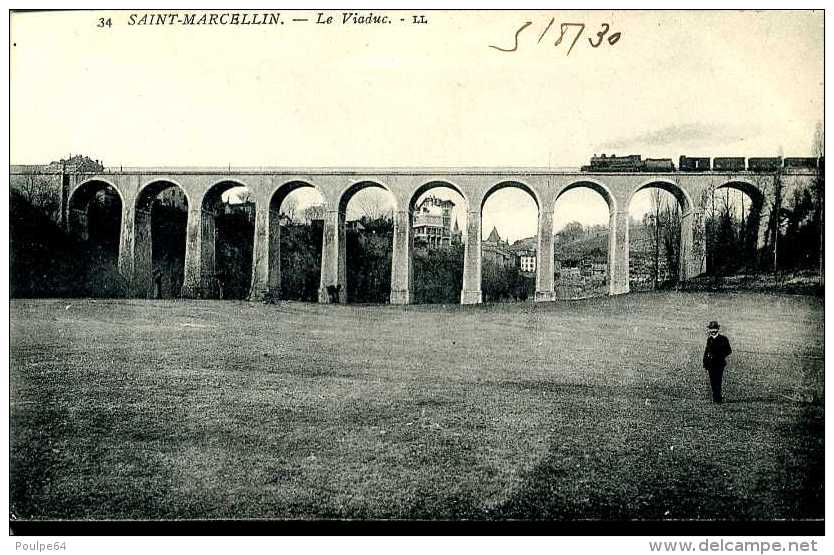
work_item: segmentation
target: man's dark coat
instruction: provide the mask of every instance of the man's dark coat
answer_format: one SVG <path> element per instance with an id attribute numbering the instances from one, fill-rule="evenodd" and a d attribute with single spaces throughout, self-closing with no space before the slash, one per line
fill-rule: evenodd
<path id="1" fill-rule="evenodd" d="M 726 357 L 730 355 L 732 351 L 728 339 L 724 336 L 719 334 L 714 337 L 708 337 L 707 340 L 703 358 L 703 365 L 705 369 L 715 368 L 719 368 L 723 369 L 726 365 Z"/>
<path id="2" fill-rule="evenodd" d="M 722 403 L 722 381 L 724 369 L 726 365 L 726 358 L 732 351 L 728 339 L 720 333 L 713 337 L 708 337 L 704 353 L 703 362 L 704 367 L 708 372 L 714 401 L 718 403 Z"/>

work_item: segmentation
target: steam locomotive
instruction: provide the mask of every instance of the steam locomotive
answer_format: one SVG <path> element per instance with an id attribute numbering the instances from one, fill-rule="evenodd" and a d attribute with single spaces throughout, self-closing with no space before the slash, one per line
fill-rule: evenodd
<path id="1" fill-rule="evenodd" d="M 641 155 L 616 156 L 603 154 L 591 157 L 590 164 L 581 167 L 581 171 L 586 172 L 675 172 L 734 171 L 771 172 L 780 168 L 791 169 L 815 169 L 823 167 L 824 159 L 809 157 L 804 158 L 758 157 L 751 158 L 737 157 L 694 157 L 680 156 L 678 170 L 671 159 L 654 159 L 650 158 L 642 159 Z"/>

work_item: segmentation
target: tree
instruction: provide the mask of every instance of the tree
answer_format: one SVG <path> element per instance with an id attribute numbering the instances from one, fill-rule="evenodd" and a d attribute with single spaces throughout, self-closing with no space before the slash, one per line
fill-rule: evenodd
<path id="1" fill-rule="evenodd" d="M 824 152 L 824 128 L 821 122 L 818 122 L 816 127 L 813 148 L 814 157 L 818 158 L 819 164 L 816 177 L 814 181 L 814 188 L 816 204 L 815 211 L 815 219 L 817 224 L 819 235 L 819 251 L 818 255 L 819 273 L 819 283 L 820 287 L 824 286 L 824 164 L 823 160 Z"/>
<path id="2" fill-rule="evenodd" d="M 374 190 L 369 193 L 355 196 L 353 201 L 358 207 L 362 214 L 362 218 L 373 221 L 385 217 L 391 217 L 392 215 L 390 207 L 386 206 L 383 199 L 380 194 L 376 193 Z"/>
<path id="3" fill-rule="evenodd" d="M 282 227 L 281 238 L 281 298 L 305 301 L 316 301 L 320 284 L 321 250 L 323 226 L 321 221 L 315 221 L 310 223 L 292 223 Z"/>
<path id="4" fill-rule="evenodd" d="M 559 242 L 566 244 L 582 239 L 585 235 L 585 230 L 583 226 L 580 222 L 573 221 L 566 224 L 562 230 L 558 234 L 559 238 Z"/>
<path id="5" fill-rule="evenodd" d="M 366 302 L 383 303 L 389 300 L 390 293 L 391 263 L 393 239 L 393 220 L 389 217 L 381 217 L 374 219 L 363 217 L 360 221 L 362 229 L 348 229 L 346 236 L 347 280 L 347 297 L 350 302 Z"/>
<path id="6" fill-rule="evenodd" d="M 717 280 L 721 276 L 742 272 L 746 275 L 757 270 L 756 256 L 761 206 L 746 197 L 746 193 L 729 186 L 706 189 L 702 204 L 709 209 L 706 221 L 707 243 L 706 247 L 707 263 L 710 274 Z M 752 178 L 758 181 L 758 187 L 763 188 L 768 186 L 768 177 L 759 176 Z"/>
<path id="7" fill-rule="evenodd" d="M 187 226 L 187 209 L 173 205 L 155 202 L 152 209 L 152 230 L 151 234 L 153 267 L 162 277 L 162 297 L 178 297 L 181 293 L 184 276 L 184 272 Z M 222 266 L 224 247 L 222 240 L 218 250 L 218 263 Z"/>
<path id="8" fill-rule="evenodd" d="M 782 204 L 784 186 L 781 168 L 769 175 L 757 177 L 757 185 L 764 195 L 769 212 L 767 224 L 765 243 L 761 258 L 761 267 L 766 268 L 771 268 L 778 280 L 778 262 L 779 238 L 784 216 Z"/>
<path id="9" fill-rule="evenodd" d="M 652 289 L 657 289 L 659 278 L 659 266 L 663 224 L 662 220 L 663 202 L 661 190 L 653 187 L 650 194 L 651 204 L 651 210 L 644 215 L 642 223 L 646 229 L 650 242 L 652 250 Z"/>
<path id="10" fill-rule="evenodd" d="M 662 235 L 663 245 L 670 277 L 675 281 L 679 280 L 680 264 L 680 241 L 681 219 L 679 206 L 677 202 L 669 203 L 664 202 L 664 207 L 661 212 L 661 217 L 663 221 L 663 228 Z"/>
<path id="11" fill-rule="evenodd" d="M 659 189 L 655 188 L 650 192 L 651 208 L 643 217 L 642 222 L 649 245 L 650 251 L 650 257 L 652 288 L 656 289 L 663 283 L 676 283 L 679 277 L 680 263 L 680 241 L 681 219 L 680 210 L 677 200 L 672 200 Z"/>
<path id="12" fill-rule="evenodd" d="M 718 206 L 717 221 L 713 223 L 716 227 L 714 235 L 715 240 L 714 255 L 715 270 L 717 275 L 726 275 L 734 273 L 738 267 L 738 255 L 740 251 L 737 230 L 734 217 L 736 207 L 730 196 L 730 189 L 725 187 L 723 193 L 718 195 Z"/>
<path id="13" fill-rule="evenodd" d="M 295 222 L 296 213 L 298 208 L 298 203 L 296 199 L 291 195 L 286 197 L 281 204 L 281 213 L 285 215 L 291 222 Z"/>
<path id="14" fill-rule="evenodd" d="M 770 174 L 757 176 L 755 180 L 765 199 L 764 206 L 767 210 L 767 220 L 764 227 L 764 244 L 759 253 L 759 266 L 766 271 L 772 271 L 777 282 L 781 273 L 797 270 L 821 270 L 821 254 L 822 233 L 824 170 L 818 170 L 809 189 L 797 188 L 798 183 L 785 182 L 791 176 L 786 176 L 780 168 Z M 758 227 L 757 216 L 753 211 L 746 227 L 747 238 L 750 252 L 755 252 L 754 228 Z M 785 190 L 794 190 L 789 196 Z"/>
<path id="15" fill-rule="evenodd" d="M 453 304 L 459 302 L 462 285 L 464 246 L 459 243 L 454 243 L 448 247 L 420 250 L 416 250 L 414 254 L 414 299 L 416 303 L 442 303 Z"/>
<path id="16" fill-rule="evenodd" d="M 23 198 L 32 206 L 38 209 L 45 215 L 57 223 L 60 218 L 60 211 L 61 205 L 60 194 L 60 189 L 53 184 L 46 176 L 36 175 L 26 175 L 23 180 L 18 184 L 17 189 Z"/>
<path id="17" fill-rule="evenodd" d="M 251 239 L 254 234 L 254 222 L 247 214 L 239 212 L 233 212 L 229 214 L 221 214 L 216 217 L 216 272 L 223 285 L 223 298 L 245 299 L 248 294 L 251 283 L 250 279 L 252 267 L 252 255 L 253 245 Z"/>

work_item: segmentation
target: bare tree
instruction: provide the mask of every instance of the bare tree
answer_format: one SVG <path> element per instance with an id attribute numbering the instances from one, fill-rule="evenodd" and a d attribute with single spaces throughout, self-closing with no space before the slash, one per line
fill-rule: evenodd
<path id="1" fill-rule="evenodd" d="M 680 264 L 680 241 L 681 223 L 680 208 L 677 201 L 669 203 L 664 201 L 664 206 L 661 215 L 663 223 L 663 243 L 670 276 L 679 280 Z"/>
<path id="2" fill-rule="evenodd" d="M 717 213 L 715 215 L 715 193 L 713 193 L 714 211 L 714 241 L 716 275 L 723 269 L 726 274 L 732 274 L 737 270 L 740 257 L 740 247 L 738 239 L 737 227 L 735 215 L 737 209 L 729 187 L 724 187 L 723 195 L 718 194 Z"/>
<path id="3" fill-rule="evenodd" d="M 355 202 L 365 218 L 369 220 L 376 220 L 385 217 L 390 217 L 390 208 L 385 206 L 381 197 L 377 194 L 366 194 L 364 195 L 357 195 L 354 199 Z"/>
<path id="4" fill-rule="evenodd" d="M 285 215 L 291 222 L 295 222 L 296 213 L 298 209 L 298 200 L 291 195 L 285 198 L 281 204 L 281 213 Z"/>
<path id="5" fill-rule="evenodd" d="M 659 278 L 659 271 L 660 253 L 662 238 L 662 214 L 663 210 L 662 206 L 663 200 L 661 189 L 653 188 L 650 194 L 651 206 L 651 210 L 644 216 L 643 221 L 650 239 L 653 252 L 652 288 L 657 290 Z"/>
<path id="6" fill-rule="evenodd" d="M 680 208 L 677 200 L 672 200 L 660 188 L 653 188 L 651 192 L 651 209 L 643 216 L 643 222 L 652 250 L 652 281 L 654 289 L 658 288 L 662 280 L 679 280 L 680 262 L 680 239 L 681 221 Z M 662 260 L 666 268 L 660 265 Z"/>

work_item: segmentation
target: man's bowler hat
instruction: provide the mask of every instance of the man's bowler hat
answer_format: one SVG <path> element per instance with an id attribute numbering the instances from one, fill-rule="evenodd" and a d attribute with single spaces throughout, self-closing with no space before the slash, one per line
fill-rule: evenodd
<path id="1" fill-rule="evenodd" d="M 717 321 L 710 321 L 707 327 L 707 328 L 711 330 L 713 329 L 718 330 L 720 327 Z"/>

